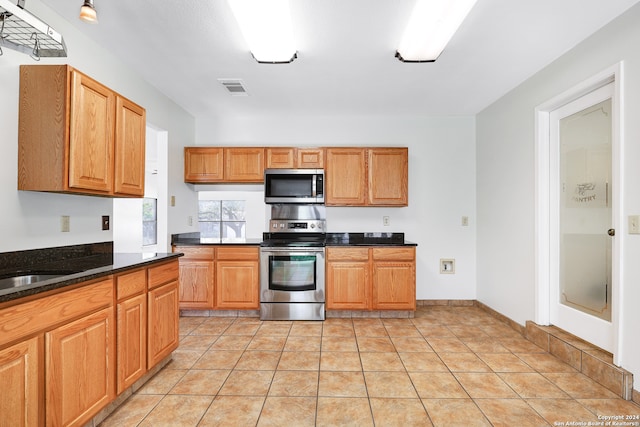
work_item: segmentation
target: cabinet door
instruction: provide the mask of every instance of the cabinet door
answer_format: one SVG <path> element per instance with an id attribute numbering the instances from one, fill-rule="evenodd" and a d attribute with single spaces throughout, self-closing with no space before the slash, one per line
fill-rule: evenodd
<path id="1" fill-rule="evenodd" d="M 369 266 L 368 262 L 355 262 L 331 261 L 327 263 L 326 280 L 326 305 L 327 309 L 340 310 L 358 310 L 369 309 L 369 302 L 370 298 L 369 291 Z"/>
<path id="2" fill-rule="evenodd" d="M 270 147 L 265 149 L 266 157 L 266 168 L 295 168 L 296 153 L 296 149 L 287 147 L 281 148 L 276 148 Z"/>
<path id="3" fill-rule="evenodd" d="M 136 196 L 140 197 L 144 196 L 145 158 L 146 113 L 143 108 L 118 95 L 116 103 L 116 128 L 114 153 L 115 157 L 115 185 L 114 190 L 116 194 Z"/>
<path id="4" fill-rule="evenodd" d="M 109 307 L 53 330 L 45 334 L 46 356 L 45 379 L 46 401 L 46 425 L 56 426 L 83 425 L 115 397 L 115 340 L 116 336 L 113 307 Z"/>
<path id="5" fill-rule="evenodd" d="M 223 149 L 214 147 L 185 147 L 184 152 L 184 181 L 194 183 L 221 182 L 224 178 L 224 170 Z"/>
<path id="6" fill-rule="evenodd" d="M 69 174 L 69 190 L 87 190 L 108 193 L 113 191 L 113 162 L 115 106 L 115 94 L 111 90 L 90 78 L 74 70 L 71 73 L 71 82 L 70 133 L 68 166 Z"/>
<path id="7" fill-rule="evenodd" d="M 224 180 L 228 182 L 253 182 L 260 183 L 264 181 L 264 148 L 224 148 Z"/>
<path id="8" fill-rule="evenodd" d="M 408 206 L 408 152 L 407 148 L 370 148 L 368 151 L 368 205 L 391 206 Z"/>
<path id="9" fill-rule="evenodd" d="M 297 148 L 297 154 L 296 167 L 302 169 L 324 169 L 324 149 L 320 148 Z"/>
<path id="10" fill-rule="evenodd" d="M 40 338 L 36 337 L 19 343 L 0 351 L 0 374 L 2 393 L 0 393 L 0 426 L 6 427 L 15 426 L 33 427 L 42 425 L 43 415 L 43 400 L 40 385 L 39 376 L 42 371 L 40 355 Z"/>
<path id="11" fill-rule="evenodd" d="M 327 163 L 325 170 L 325 205 L 339 206 L 343 205 L 362 206 L 366 204 L 366 149 L 360 148 L 326 148 Z"/>
<path id="12" fill-rule="evenodd" d="M 373 263 L 373 309 L 415 310 L 416 303 L 415 290 L 415 263 L 411 262 L 387 262 L 379 261 Z"/>
<path id="13" fill-rule="evenodd" d="M 178 297 L 178 283 L 177 280 L 148 291 L 148 361 L 147 365 L 149 370 L 167 356 L 178 346 L 179 340 L 179 320 Z"/>
<path id="14" fill-rule="evenodd" d="M 214 260 L 193 260 L 183 258 L 179 260 L 179 296 L 180 308 L 197 309 L 214 309 Z"/>
<path id="15" fill-rule="evenodd" d="M 147 297 L 144 293 L 134 297 L 130 298 L 122 302 L 117 305 L 117 393 L 119 394 L 129 387 L 146 372 L 147 360 L 146 350 L 147 344 L 146 332 L 147 314 Z"/>
<path id="16" fill-rule="evenodd" d="M 243 260 L 239 261 L 221 260 L 216 262 L 216 309 L 259 309 L 259 260 Z"/>

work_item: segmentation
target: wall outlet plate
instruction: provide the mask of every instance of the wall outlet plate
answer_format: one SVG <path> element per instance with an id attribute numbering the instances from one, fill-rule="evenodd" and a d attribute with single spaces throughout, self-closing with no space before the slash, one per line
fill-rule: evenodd
<path id="1" fill-rule="evenodd" d="M 61 232 L 70 232 L 70 216 L 66 215 L 62 215 L 64 216 L 61 216 L 60 221 Z"/>
<path id="2" fill-rule="evenodd" d="M 102 222 L 102 229 L 103 231 L 111 229 L 110 228 L 110 218 L 108 215 L 104 215 L 103 214 L 101 224 Z"/>
<path id="3" fill-rule="evenodd" d="M 443 274 L 455 274 L 455 259 L 440 259 L 440 273 Z"/>

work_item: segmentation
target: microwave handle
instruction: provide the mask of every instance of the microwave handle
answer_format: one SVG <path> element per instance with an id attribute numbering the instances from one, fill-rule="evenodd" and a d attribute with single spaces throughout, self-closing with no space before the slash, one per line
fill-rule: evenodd
<path id="1" fill-rule="evenodd" d="M 312 180 L 312 197 L 316 197 L 317 195 L 317 180 L 318 176 L 317 175 L 313 175 Z"/>

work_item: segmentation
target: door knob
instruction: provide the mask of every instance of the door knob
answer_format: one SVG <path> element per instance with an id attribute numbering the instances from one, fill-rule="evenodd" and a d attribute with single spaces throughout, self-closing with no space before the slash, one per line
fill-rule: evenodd
<path id="1" fill-rule="evenodd" d="M 610 230 L 609 228 L 607 232 L 609 236 L 615 236 L 615 229 L 611 228 Z"/>

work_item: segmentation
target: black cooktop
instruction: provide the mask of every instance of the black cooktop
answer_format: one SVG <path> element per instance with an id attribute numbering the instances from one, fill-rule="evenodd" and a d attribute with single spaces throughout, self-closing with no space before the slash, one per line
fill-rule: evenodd
<path id="1" fill-rule="evenodd" d="M 261 244 L 262 247 L 325 247 L 326 233 L 271 233 L 265 232 L 263 235 L 263 241 Z"/>

